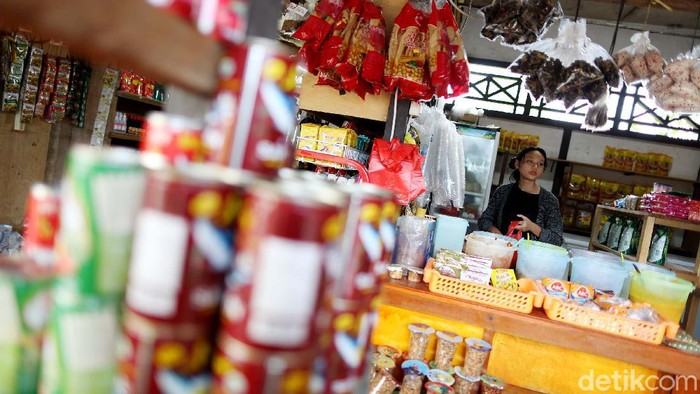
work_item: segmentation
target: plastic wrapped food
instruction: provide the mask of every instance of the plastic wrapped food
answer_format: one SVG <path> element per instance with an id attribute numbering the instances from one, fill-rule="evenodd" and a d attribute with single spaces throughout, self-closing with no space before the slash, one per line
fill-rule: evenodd
<path id="1" fill-rule="evenodd" d="M 664 265 L 671 236 L 668 227 L 662 226 L 657 226 L 652 237 L 649 253 L 648 260 L 649 263 L 659 265 Z"/>
<path id="2" fill-rule="evenodd" d="M 395 19 L 391 35 L 384 75 L 384 81 L 387 88 L 391 91 L 398 88 L 400 92 L 399 97 L 414 100 L 427 99 L 432 93 L 428 81 L 425 65 L 427 60 L 426 51 L 427 22 L 430 11 L 430 2 L 418 0 L 409 0 Z"/>
<path id="3" fill-rule="evenodd" d="M 399 386 L 399 385 L 393 377 L 387 372 L 382 370 L 370 376 L 369 389 L 369 394 L 390 394 L 394 392 Z"/>
<path id="4" fill-rule="evenodd" d="M 414 282 L 417 283 L 422 282 L 423 278 L 424 270 L 420 268 L 413 267 L 409 267 L 407 268 L 408 274 L 407 272 L 407 277 L 410 282 Z"/>
<path id="5" fill-rule="evenodd" d="M 445 331 L 437 331 L 437 344 L 436 348 L 435 361 L 437 369 L 446 371 L 450 369 L 455 354 L 458 346 L 462 341 L 462 337 L 454 333 Z"/>
<path id="6" fill-rule="evenodd" d="M 658 77 L 662 72 L 665 62 L 660 52 L 656 47 L 652 45 L 649 36 L 649 32 L 641 32 L 634 34 L 631 38 L 631 45 L 620 50 L 613 55 L 616 65 L 621 69 L 625 83 L 630 84 L 641 82 L 651 78 Z"/>
<path id="7" fill-rule="evenodd" d="M 387 266 L 387 270 L 389 273 L 389 277 L 392 279 L 399 280 L 403 279 L 406 274 L 406 267 L 403 266 L 398 264 L 392 264 Z"/>
<path id="8" fill-rule="evenodd" d="M 419 323 L 413 323 L 408 325 L 410 333 L 409 352 L 408 350 L 407 358 L 411 360 L 424 360 L 426 351 L 431 338 L 435 331 L 433 328 L 425 324 Z"/>
<path id="9" fill-rule="evenodd" d="M 400 394 L 421 394 L 421 389 L 423 385 L 423 376 L 421 375 L 405 374 L 402 383 L 400 390 Z"/>
<path id="10" fill-rule="evenodd" d="M 499 378 L 489 375 L 481 375 L 481 394 L 499 394 L 505 389 L 506 385 L 504 381 Z"/>
<path id="11" fill-rule="evenodd" d="M 450 43 L 451 60 L 450 65 L 450 92 L 447 97 L 454 97 L 461 96 L 467 93 L 469 88 L 469 68 L 466 54 L 464 49 L 462 36 L 451 9 L 451 7 L 444 7 L 439 10 L 441 18 L 445 26 Z"/>
<path id="12" fill-rule="evenodd" d="M 460 367 L 455 367 L 455 383 L 453 387 L 455 394 L 478 394 L 480 386 L 480 377 L 470 377 L 465 375 L 463 371 Z"/>
<path id="13" fill-rule="evenodd" d="M 448 88 L 450 80 L 450 68 L 451 54 L 450 39 L 447 33 L 445 23 L 441 18 L 441 13 L 439 10 L 445 7 L 451 9 L 445 0 L 432 1 L 432 11 L 429 18 L 428 27 L 428 43 L 427 47 L 428 53 L 428 63 L 430 74 L 430 81 L 438 97 L 446 97 L 448 93 Z"/>
<path id="14" fill-rule="evenodd" d="M 311 16 L 299 27 L 291 37 L 305 42 L 298 54 L 302 64 L 305 64 L 308 71 L 315 74 L 318 72 L 319 56 L 320 50 L 330 32 L 345 4 L 345 0 L 321 0 L 315 8 Z"/>
<path id="15" fill-rule="evenodd" d="M 647 86 L 650 97 L 654 99 L 655 103 L 661 108 L 665 110 L 677 113 L 693 113 L 700 112 L 700 86 L 695 81 L 699 81 L 700 73 L 697 69 L 700 68 L 700 47 L 697 47 L 689 53 L 682 55 L 670 62 L 663 70 L 663 74 L 659 76 L 658 75 L 651 79 Z M 695 80 L 694 82 L 693 75 L 695 75 Z"/>
<path id="16" fill-rule="evenodd" d="M 465 341 L 467 345 L 466 353 L 462 369 L 464 376 L 472 378 L 479 377 L 482 373 L 485 362 L 491 349 L 491 345 L 486 341 L 476 338 L 467 338 Z"/>
<path id="17" fill-rule="evenodd" d="M 547 28 L 557 19 L 564 15 L 559 2 L 554 0 L 494 0 L 492 4 L 481 8 L 479 12 L 484 16 L 485 24 L 481 31 L 481 36 L 493 41 L 500 37 L 502 45 L 515 46 L 534 43 L 545 33 Z"/>
<path id="18" fill-rule="evenodd" d="M 619 70 L 606 50 L 594 43 L 587 37 L 585 20 L 574 22 L 565 19 L 560 25 L 559 33 L 556 39 L 549 39 L 538 42 L 530 46 L 527 53 L 520 56 L 508 69 L 527 76 L 525 84 L 534 100 L 544 97 L 547 102 L 561 100 L 567 109 L 571 109 L 577 101 L 585 99 L 591 104 L 583 126 L 589 129 L 599 129 L 605 126 L 607 119 L 608 88 L 619 86 Z"/>

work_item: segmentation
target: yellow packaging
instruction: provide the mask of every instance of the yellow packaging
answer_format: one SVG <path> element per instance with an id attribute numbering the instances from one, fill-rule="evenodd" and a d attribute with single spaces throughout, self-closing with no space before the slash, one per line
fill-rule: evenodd
<path id="1" fill-rule="evenodd" d="M 670 156 L 663 154 L 660 159 L 659 162 L 659 174 L 664 176 L 668 176 L 673 164 L 673 158 Z"/>
<path id="2" fill-rule="evenodd" d="M 658 175 L 659 173 L 659 167 L 660 163 L 659 162 L 661 159 L 661 155 L 654 153 L 649 153 L 648 156 L 648 165 L 647 174 Z"/>
<path id="3" fill-rule="evenodd" d="M 506 146 L 509 146 L 511 136 L 512 132 L 508 130 L 502 130 L 500 135 L 498 151 L 501 152 L 507 152 Z"/>
<path id="4" fill-rule="evenodd" d="M 617 149 L 613 147 L 609 146 L 606 146 L 604 150 L 604 154 L 603 167 L 612 168 L 614 168 L 614 165 L 616 153 Z"/>
<path id="5" fill-rule="evenodd" d="M 600 183 L 602 183 L 598 179 L 590 177 L 586 177 L 586 182 L 584 188 L 583 199 L 587 201 L 598 202 L 599 196 Z"/>
<path id="6" fill-rule="evenodd" d="M 605 181 L 601 181 L 600 186 L 600 191 L 599 200 L 601 204 L 609 205 L 613 205 L 615 199 L 620 185 L 615 182 Z"/>
<path id="7" fill-rule="evenodd" d="M 614 160 L 612 169 L 613 168 L 622 170 L 623 168 L 624 170 L 624 159 L 626 150 L 624 149 L 616 149 L 613 156 Z"/>
<path id="8" fill-rule="evenodd" d="M 491 281 L 493 286 L 499 288 L 507 290 L 516 291 L 518 287 L 517 284 L 517 280 L 513 269 L 493 269 L 491 273 Z"/>
<path id="9" fill-rule="evenodd" d="M 319 133 L 320 125 L 311 123 L 303 123 L 301 125 L 298 142 L 297 143 L 297 149 L 316 151 L 318 148 L 318 137 Z M 309 162 L 313 162 L 316 160 L 312 158 L 305 158 L 302 160 Z"/>
<path id="10" fill-rule="evenodd" d="M 530 146 L 537 147 L 539 144 L 539 136 L 537 136 L 531 135 L 527 137 L 529 138 L 528 145 Z"/>
<path id="11" fill-rule="evenodd" d="M 638 154 L 638 152 L 630 150 L 625 150 L 623 153 L 623 162 L 622 169 L 626 171 L 633 171 Z"/>
<path id="12" fill-rule="evenodd" d="M 620 184 L 618 188 L 618 192 L 617 193 L 616 198 L 622 198 L 628 195 L 632 194 L 633 189 L 633 185 L 624 184 Z"/>
<path id="13" fill-rule="evenodd" d="M 648 186 L 640 185 L 634 185 L 633 187 L 632 194 L 638 196 L 642 196 L 646 193 L 647 187 Z"/>
<path id="14" fill-rule="evenodd" d="M 544 287 L 548 294 L 555 296 L 564 298 L 568 298 L 571 286 L 569 282 L 562 280 L 550 278 L 542 278 L 542 286 Z"/>
<path id="15" fill-rule="evenodd" d="M 584 189 L 586 181 L 586 176 L 581 175 L 577 174 L 571 174 L 569 182 L 568 187 L 567 193 L 569 198 L 578 199 L 582 198 L 584 193 Z"/>
<path id="16" fill-rule="evenodd" d="M 639 153 L 635 162 L 634 171 L 643 174 L 648 172 L 649 153 Z"/>

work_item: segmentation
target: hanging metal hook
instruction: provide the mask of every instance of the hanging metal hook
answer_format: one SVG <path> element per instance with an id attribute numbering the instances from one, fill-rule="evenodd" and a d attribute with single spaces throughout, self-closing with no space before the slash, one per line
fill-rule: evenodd
<path id="1" fill-rule="evenodd" d="M 577 22 L 578 20 L 579 13 L 581 4 L 581 0 L 578 0 L 577 3 L 576 11 L 575 16 L 574 22 Z"/>
<path id="2" fill-rule="evenodd" d="M 621 0 L 616 23 L 614 32 L 609 52 L 611 55 L 613 52 L 616 41 L 617 36 L 619 29 L 620 24 L 625 3 L 625 0 Z"/>

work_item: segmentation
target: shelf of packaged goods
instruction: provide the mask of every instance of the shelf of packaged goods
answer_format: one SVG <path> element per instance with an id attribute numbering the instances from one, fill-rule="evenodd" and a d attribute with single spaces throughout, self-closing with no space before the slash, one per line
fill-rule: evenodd
<path id="1" fill-rule="evenodd" d="M 119 139 L 133 141 L 141 141 L 141 136 L 137 135 L 118 132 L 109 132 L 109 137 L 113 139 Z"/>
<path id="2" fill-rule="evenodd" d="M 357 161 L 341 157 L 331 155 L 319 152 L 300 149 L 296 149 L 295 153 L 297 160 L 309 162 L 316 165 L 316 160 L 320 160 L 337 164 L 335 168 L 346 169 L 358 170 L 358 175 L 362 181 L 366 183 L 369 182 L 369 176 L 367 168 Z M 309 159 L 313 159 L 313 161 L 307 160 Z"/>
<path id="3" fill-rule="evenodd" d="M 384 284 L 381 295 L 382 304 L 484 328 L 486 330 L 507 334 L 545 344 L 587 353 L 634 364 L 676 375 L 693 376 L 698 374 L 697 366 L 700 361 L 700 356 L 694 355 L 664 346 L 645 343 L 615 336 L 550 320 L 541 309 L 536 309 L 530 314 L 520 314 L 439 295 L 429 291 L 427 284 L 390 280 Z"/>
<path id="4" fill-rule="evenodd" d="M 698 183 L 698 181 L 691 179 L 678 178 L 662 175 L 643 173 L 632 171 L 608 167 L 603 166 L 594 164 L 578 162 L 566 160 L 557 160 L 560 162 L 567 165 L 585 167 L 600 169 L 615 172 L 621 173 L 625 175 L 632 176 L 632 175 L 658 179 L 662 180 L 666 180 L 682 182 Z"/>
<path id="5" fill-rule="evenodd" d="M 117 97 L 123 98 L 147 104 L 161 108 L 164 106 L 164 103 L 161 101 L 129 93 L 121 91 L 118 91 L 115 93 Z"/>

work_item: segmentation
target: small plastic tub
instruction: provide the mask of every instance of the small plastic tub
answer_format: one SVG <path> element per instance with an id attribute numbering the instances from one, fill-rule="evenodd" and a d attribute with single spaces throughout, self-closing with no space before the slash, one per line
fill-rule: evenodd
<path id="1" fill-rule="evenodd" d="M 402 355 L 402 351 L 394 347 L 387 345 L 378 345 L 375 350 L 376 353 L 382 355 L 386 356 L 393 360 L 399 366 Z"/>
<path id="2" fill-rule="evenodd" d="M 427 382 L 424 387 L 425 387 L 426 391 L 427 394 L 450 394 L 454 393 L 454 390 L 449 386 L 440 383 L 434 382 Z"/>
<path id="3" fill-rule="evenodd" d="M 426 351 L 431 338 L 435 331 L 433 328 L 425 324 L 419 323 L 413 323 L 408 325 L 408 329 L 410 330 L 410 334 L 409 351 L 407 357 L 410 360 L 424 360 Z"/>
<path id="4" fill-rule="evenodd" d="M 499 394 L 505 389 L 506 385 L 504 381 L 499 378 L 489 375 L 481 375 L 481 394 Z"/>
<path id="5" fill-rule="evenodd" d="M 455 378 L 449 373 L 443 370 L 439 369 L 430 369 L 427 376 L 429 381 L 444 384 L 448 386 L 452 386 L 455 382 Z"/>
<path id="6" fill-rule="evenodd" d="M 437 368 L 442 370 L 447 371 L 451 368 L 453 359 L 458 347 L 459 343 L 461 343 L 463 339 L 461 336 L 451 332 L 443 331 L 437 331 L 437 342 L 435 358 L 435 363 Z"/>
<path id="7" fill-rule="evenodd" d="M 481 339 L 475 338 L 467 338 L 465 341 L 467 345 L 467 349 L 462 370 L 465 376 L 472 378 L 477 378 L 482 375 L 482 371 L 486 360 L 492 347 L 489 343 Z"/>
<path id="8" fill-rule="evenodd" d="M 455 369 L 455 382 L 453 388 L 456 394 L 479 394 L 481 380 L 480 377 L 469 377 L 465 375 L 461 367 L 457 366 Z"/>
<path id="9" fill-rule="evenodd" d="M 398 280 L 402 280 L 406 274 L 406 267 L 396 264 L 392 264 L 388 266 L 387 265 L 387 270 L 389 273 L 389 277 L 392 279 Z"/>
<path id="10" fill-rule="evenodd" d="M 423 278 L 424 270 L 420 268 L 412 267 L 408 267 L 407 270 L 408 272 L 407 277 L 408 275 L 408 280 L 411 282 L 419 283 L 423 281 Z"/>

